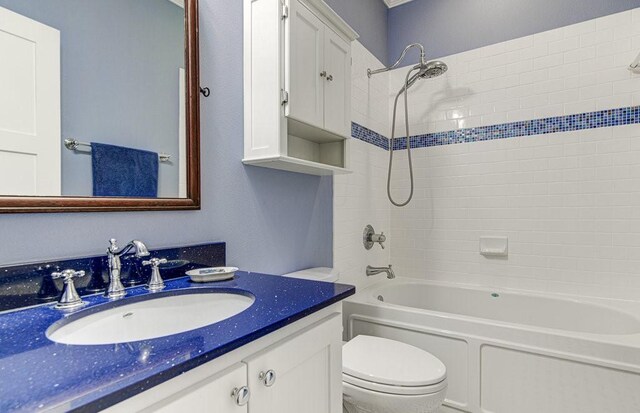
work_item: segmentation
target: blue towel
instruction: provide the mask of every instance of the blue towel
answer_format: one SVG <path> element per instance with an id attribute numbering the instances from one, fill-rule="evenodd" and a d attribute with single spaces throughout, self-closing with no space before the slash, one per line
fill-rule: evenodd
<path id="1" fill-rule="evenodd" d="M 158 187 L 158 153 L 99 143 L 92 143 L 93 196 L 102 197 L 147 197 L 152 198 L 157 197 Z"/>

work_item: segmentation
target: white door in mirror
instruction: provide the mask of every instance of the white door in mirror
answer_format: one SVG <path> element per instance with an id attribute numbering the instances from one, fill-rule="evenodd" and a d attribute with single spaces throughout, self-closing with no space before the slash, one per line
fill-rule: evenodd
<path id="1" fill-rule="evenodd" d="M 60 34 L 57 30 L 4 8 L 0 8 L 0 55 L 2 59 L 0 66 L 0 82 L 2 89 L 0 96 L 0 176 L 5 178 L 0 180 L 0 195 L 45 196 L 61 196 L 61 186 L 60 47 Z"/>

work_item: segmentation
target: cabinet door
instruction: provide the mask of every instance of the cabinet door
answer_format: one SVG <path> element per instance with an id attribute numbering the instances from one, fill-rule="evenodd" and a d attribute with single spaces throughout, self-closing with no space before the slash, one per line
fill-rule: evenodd
<path id="1" fill-rule="evenodd" d="M 342 399 L 341 314 L 334 314 L 324 321 L 310 327 L 299 334 L 275 345 L 258 355 L 246 361 L 248 366 L 248 382 L 252 392 L 249 413 L 342 413 L 341 403 Z M 268 387 L 262 374 L 271 371 L 275 372 L 275 379 Z"/>
<path id="2" fill-rule="evenodd" d="M 236 400 L 232 396 L 233 388 L 240 388 L 246 384 L 246 364 L 239 363 L 224 371 L 161 400 L 149 407 L 140 411 L 148 413 L 187 413 L 211 412 L 220 413 L 247 413 L 247 404 L 240 406 L 236 404 Z"/>
<path id="3" fill-rule="evenodd" d="M 308 124 L 322 128 L 324 116 L 324 87 L 325 79 L 322 75 L 323 70 L 323 40 L 325 28 L 323 23 L 313 13 L 297 0 L 291 0 L 291 8 L 290 15 L 287 20 L 289 25 L 288 36 L 288 77 L 285 81 L 289 94 L 289 102 L 286 108 L 285 115 Z"/>
<path id="4" fill-rule="evenodd" d="M 324 39 L 324 56 L 325 68 L 327 75 L 325 82 L 325 100 L 324 113 L 325 129 L 342 136 L 350 137 L 350 108 L 351 104 L 350 100 L 351 80 L 351 52 L 350 45 L 329 28 L 326 28 Z"/>

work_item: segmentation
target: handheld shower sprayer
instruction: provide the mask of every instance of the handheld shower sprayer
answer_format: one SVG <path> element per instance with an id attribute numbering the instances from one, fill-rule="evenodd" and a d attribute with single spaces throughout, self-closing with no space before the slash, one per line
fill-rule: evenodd
<path id="1" fill-rule="evenodd" d="M 414 47 L 420 48 L 420 63 L 412 67 L 406 75 L 405 82 L 395 98 L 392 120 L 391 138 L 389 145 L 389 166 L 387 180 L 387 194 L 389 199 L 392 204 L 398 207 L 403 207 L 409 204 L 413 196 L 414 190 L 414 180 L 411 153 L 408 108 L 408 90 L 418 79 L 428 79 L 442 75 L 448 70 L 448 66 L 444 62 L 438 61 L 427 62 L 424 47 L 418 43 L 414 43 L 407 46 L 402 53 L 400 57 L 392 66 L 376 70 L 367 69 L 367 73 L 370 78 L 373 75 L 391 70 L 397 67 L 403 60 L 408 50 Z M 391 195 L 391 174 L 392 172 L 397 110 L 398 100 L 404 94 L 405 123 L 406 133 L 406 141 L 410 179 L 410 192 L 406 202 L 396 202 Z"/>

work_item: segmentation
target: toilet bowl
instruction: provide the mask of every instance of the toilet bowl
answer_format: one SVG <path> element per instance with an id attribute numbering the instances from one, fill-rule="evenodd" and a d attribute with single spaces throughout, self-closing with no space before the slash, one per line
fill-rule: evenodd
<path id="1" fill-rule="evenodd" d="M 444 400 L 447 388 L 446 367 L 438 358 L 419 348 L 397 341 L 373 336 L 359 335 L 343 345 L 343 405 L 346 413 L 429 413 L 437 411 Z M 339 279 L 339 273 L 330 268 L 314 268 L 284 275 L 293 278 L 301 278 L 319 281 L 334 282 Z"/>

